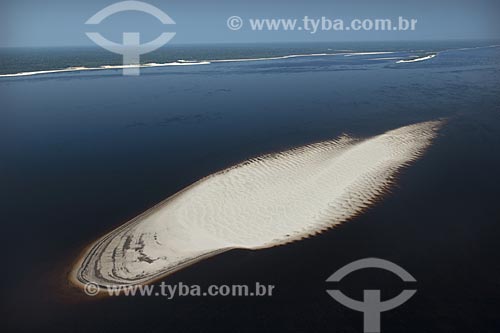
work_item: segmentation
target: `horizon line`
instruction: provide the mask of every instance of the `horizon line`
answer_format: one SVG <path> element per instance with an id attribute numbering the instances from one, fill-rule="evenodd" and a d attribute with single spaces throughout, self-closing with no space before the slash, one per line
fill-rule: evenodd
<path id="1" fill-rule="evenodd" d="M 426 39 L 404 40 L 361 40 L 357 41 L 353 40 L 345 41 L 346 40 L 328 41 L 267 41 L 257 42 L 255 41 L 243 42 L 176 42 L 170 43 L 162 47 L 162 49 L 167 48 L 170 46 L 187 46 L 210 45 L 249 45 L 272 44 L 312 44 L 335 43 L 382 43 L 380 42 L 388 43 L 401 43 L 438 42 L 462 42 L 485 41 L 500 41 L 500 37 L 494 38 L 460 38 L 438 39 Z M 100 46 L 88 44 L 80 44 L 78 45 L 29 45 L 7 46 L 0 46 L 0 49 L 29 48 L 100 48 Z"/>

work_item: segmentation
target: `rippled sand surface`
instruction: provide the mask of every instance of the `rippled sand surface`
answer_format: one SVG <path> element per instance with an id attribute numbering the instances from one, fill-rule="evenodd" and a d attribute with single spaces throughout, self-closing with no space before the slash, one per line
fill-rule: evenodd
<path id="1" fill-rule="evenodd" d="M 326 141 L 252 159 L 204 178 L 164 201 L 96 241 L 80 259 L 74 270 L 74 280 L 80 283 L 92 282 L 102 286 L 117 285 L 144 284 L 202 259 L 233 248 L 256 249 L 275 246 L 313 235 L 351 218 L 376 201 L 390 185 L 398 170 L 418 158 L 431 143 L 440 125 L 438 120 L 402 127 L 371 138 L 359 139 L 344 136 L 332 141 Z"/>

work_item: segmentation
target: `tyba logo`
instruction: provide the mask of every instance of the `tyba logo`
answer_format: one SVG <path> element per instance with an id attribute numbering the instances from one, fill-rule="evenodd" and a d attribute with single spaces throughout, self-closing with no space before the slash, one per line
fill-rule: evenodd
<path id="1" fill-rule="evenodd" d="M 87 32 L 86 34 L 94 43 L 111 52 L 119 54 L 123 56 L 123 75 L 139 75 L 140 55 L 151 52 L 168 43 L 176 34 L 172 32 L 164 32 L 154 40 L 140 45 L 140 33 L 136 32 L 123 32 L 123 44 L 115 43 L 105 38 L 100 34 L 96 32 Z M 126 11 L 137 11 L 146 13 L 151 15 L 158 19 L 163 24 L 176 24 L 167 14 L 156 7 L 146 3 L 138 1 L 123 1 L 111 5 L 101 10 L 91 17 L 85 24 L 92 25 L 100 24 L 106 18 L 114 14 Z"/>
<path id="2" fill-rule="evenodd" d="M 381 301 L 380 290 L 364 290 L 364 298 L 362 302 L 348 297 L 339 290 L 327 290 L 327 293 L 338 302 L 351 309 L 358 311 L 363 312 L 364 316 L 364 332 L 376 333 L 380 332 L 380 319 L 381 313 L 395 308 L 401 305 L 411 298 L 416 292 L 416 290 L 404 290 L 397 296 L 389 300 Z M 339 269 L 326 280 L 328 282 L 338 282 L 351 273 L 361 269 L 370 268 L 377 268 L 389 271 L 400 277 L 404 282 L 417 282 L 406 270 L 395 264 L 386 260 L 374 258 L 366 258 L 351 263 Z"/>

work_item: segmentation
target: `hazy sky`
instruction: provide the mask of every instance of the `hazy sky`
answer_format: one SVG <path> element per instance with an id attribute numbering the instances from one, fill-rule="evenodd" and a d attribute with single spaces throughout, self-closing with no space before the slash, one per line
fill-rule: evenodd
<path id="1" fill-rule="evenodd" d="M 85 26 L 85 21 L 102 8 L 118 1 L 100 0 L 0 0 L 0 46 L 61 46 L 94 45 L 85 35 L 85 31 L 97 31 L 110 40 L 121 41 L 122 32 L 140 31 L 142 41 L 148 41 L 157 37 L 162 31 L 170 31 L 178 33 L 171 43 L 192 43 L 304 41 L 327 41 L 404 40 L 500 38 L 500 0 L 475 0 L 471 1 L 459 0 L 332 0 L 249 0 L 245 1 L 239 0 L 153 0 L 145 1 L 160 8 L 176 21 L 176 25 L 164 26 L 155 18 L 143 13 L 135 12 L 119 13 L 109 17 L 98 27 Z M 232 31 L 227 28 L 226 23 L 227 17 L 237 15 L 245 20 L 249 18 L 296 18 L 300 19 L 306 15 L 316 18 L 325 17 L 349 20 L 356 18 L 387 18 L 394 19 L 400 16 L 418 19 L 417 30 L 412 32 L 386 32 L 364 31 L 334 32 L 330 31 L 318 32 L 313 35 L 305 31 L 281 31 L 265 32 L 251 31 L 246 23 L 240 31 Z"/>

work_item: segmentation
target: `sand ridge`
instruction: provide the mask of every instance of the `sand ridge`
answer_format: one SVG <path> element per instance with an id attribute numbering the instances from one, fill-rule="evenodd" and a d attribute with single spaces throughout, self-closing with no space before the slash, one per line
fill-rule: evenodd
<path id="1" fill-rule="evenodd" d="M 89 247 L 73 269 L 73 280 L 82 286 L 89 282 L 104 286 L 144 284 L 208 257 L 234 248 L 255 249 L 275 246 L 308 237 L 350 219 L 375 202 L 391 183 L 398 170 L 417 159 L 433 141 L 441 121 L 432 121 L 402 127 L 370 138 L 360 140 L 344 136 L 336 140 L 326 141 L 252 159 L 209 176 L 200 180 L 104 236 Z"/>

